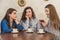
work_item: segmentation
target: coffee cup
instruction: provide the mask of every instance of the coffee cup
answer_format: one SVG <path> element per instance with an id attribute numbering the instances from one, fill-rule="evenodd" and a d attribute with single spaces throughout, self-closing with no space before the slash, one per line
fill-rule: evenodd
<path id="1" fill-rule="evenodd" d="M 33 28 L 28 28 L 27 31 L 29 32 L 33 32 Z"/>
<path id="2" fill-rule="evenodd" d="M 39 28 L 38 33 L 44 33 L 44 29 L 40 29 Z"/>
<path id="3" fill-rule="evenodd" d="M 18 32 L 18 29 L 13 29 L 12 33 L 13 32 L 14 33 Z"/>

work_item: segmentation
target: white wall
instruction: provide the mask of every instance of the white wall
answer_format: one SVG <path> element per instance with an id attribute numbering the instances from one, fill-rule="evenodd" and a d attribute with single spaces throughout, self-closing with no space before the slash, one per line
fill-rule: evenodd
<path id="1" fill-rule="evenodd" d="M 50 3 L 51 4 L 55 5 L 57 11 L 60 16 L 60 7 L 59 3 L 60 5 L 60 0 L 51 0 L 47 1 L 41 0 L 26 0 L 26 5 L 24 7 L 20 7 L 18 4 L 18 0 L 0 0 L 0 23 L 1 21 L 1 20 L 4 16 L 6 12 L 7 9 L 10 8 L 15 8 L 18 12 L 17 13 L 19 20 L 21 18 L 23 10 L 26 6 L 31 6 L 33 8 L 36 15 L 38 19 L 44 18 L 46 21 L 47 18 L 44 11 L 44 7 L 48 4 Z"/>

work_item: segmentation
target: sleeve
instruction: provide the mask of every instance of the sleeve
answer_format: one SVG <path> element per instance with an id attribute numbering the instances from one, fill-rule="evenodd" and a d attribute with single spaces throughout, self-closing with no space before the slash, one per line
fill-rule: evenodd
<path id="1" fill-rule="evenodd" d="M 24 30 L 27 30 L 29 26 L 29 20 L 24 21 L 26 22 L 21 22 L 21 24 L 24 28 Z"/>
<path id="2" fill-rule="evenodd" d="M 23 30 L 24 28 L 22 25 L 18 24 L 16 24 L 17 27 L 19 31 Z"/>
<path id="3" fill-rule="evenodd" d="M 7 25 L 5 20 L 4 19 L 1 23 L 1 27 L 4 33 L 7 33 L 12 31 L 12 29 L 8 28 L 10 26 Z"/>
<path id="4" fill-rule="evenodd" d="M 40 29 L 42 29 L 42 27 L 38 19 L 37 21 L 37 25 L 36 23 L 37 30 Z"/>

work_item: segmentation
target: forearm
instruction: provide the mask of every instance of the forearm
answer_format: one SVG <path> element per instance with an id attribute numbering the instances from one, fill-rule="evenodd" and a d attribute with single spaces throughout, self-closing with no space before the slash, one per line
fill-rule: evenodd
<path id="1" fill-rule="evenodd" d="M 15 25 L 17 26 L 18 30 L 23 30 L 25 28 L 21 25 L 19 24 Z"/>
<path id="2" fill-rule="evenodd" d="M 27 20 L 24 22 L 22 22 L 22 26 L 24 27 L 24 30 L 27 30 L 29 26 L 29 21 Z"/>
<path id="3" fill-rule="evenodd" d="M 10 29 L 3 29 L 3 31 L 4 33 L 8 33 L 14 30 Z"/>

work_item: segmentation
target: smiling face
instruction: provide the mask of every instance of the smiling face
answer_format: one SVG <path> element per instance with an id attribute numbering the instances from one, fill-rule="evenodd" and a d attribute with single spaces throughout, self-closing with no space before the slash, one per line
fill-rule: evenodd
<path id="1" fill-rule="evenodd" d="M 16 11 L 13 11 L 10 15 L 9 13 L 10 18 L 14 20 L 17 18 Z"/>
<path id="2" fill-rule="evenodd" d="M 48 8 L 45 8 L 45 12 L 48 18 L 50 17 L 50 12 Z"/>
<path id="3" fill-rule="evenodd" d="M 27 9 L 26 12 L 26 17 L 27 15 L 30 19 L 32 17 L 32 13 L 31 9 Z"/>

